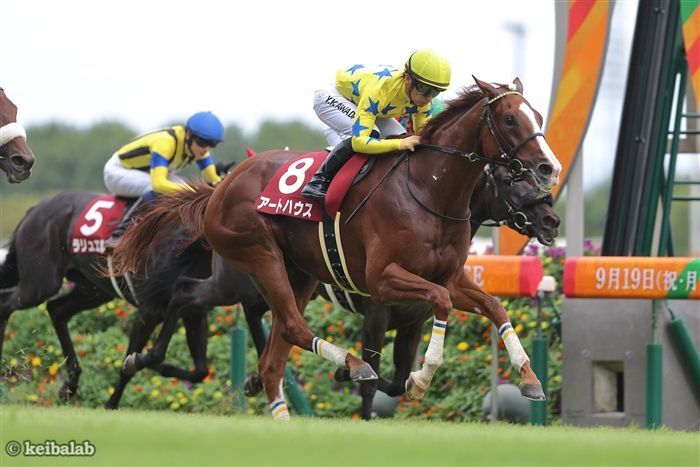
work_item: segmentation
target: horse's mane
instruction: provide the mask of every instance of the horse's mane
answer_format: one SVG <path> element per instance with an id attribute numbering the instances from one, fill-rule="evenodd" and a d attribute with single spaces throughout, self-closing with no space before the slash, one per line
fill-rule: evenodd
<path id="1" fill-rule="evenodd" d="M 456 98 L 445 101 L 446 106 L 444 110 L 429 120 L 421 133 L 422 141 L 429 141 L 435 131 L 456 116 L 465 112 L 472 108 L 476 103 L 481 101 L 485 96 L 484 92 L 476 85 L 461 88 Z M 498 89 L 507 88 L 507 85 L 497 83 L 493 83 Z"/>

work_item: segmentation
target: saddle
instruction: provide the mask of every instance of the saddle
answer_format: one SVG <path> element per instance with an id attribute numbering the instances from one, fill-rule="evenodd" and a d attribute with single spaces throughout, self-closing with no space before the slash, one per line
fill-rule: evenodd
<path id="1" fill-rule="evenodd" d="M 105 242 L 119 223 L 130 205 L 134 203 L 136 198 L 124 198 L 106 194 L 95 197 L 84 207 L 74 223 L 68 241 L 69 252 L 73 254 L 105 254 Z"/>
<path id="2" fill-rule="evenodd" d="M 303 154 L 289 161 L 280 167 L 260 195 L 256 203 L 256 210 L 263 213 L 273 215 L 280 215 L 317 222 L 323 221 L 324 215 L 334 219 L 349 188 L 366 176 L 374 162 L 374 158 L 368 155 L 358 154 L 353 155 L 334 177 L 330 185 L 326 198 L 325 207 L 319 203 L 301 197 L 301 190 L 316 172 L 324 161 L 327 155 L 326 151 Z"/>

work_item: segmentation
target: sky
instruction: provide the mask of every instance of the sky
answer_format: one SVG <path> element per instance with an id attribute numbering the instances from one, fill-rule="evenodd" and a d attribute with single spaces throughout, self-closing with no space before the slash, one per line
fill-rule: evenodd
<path id="1" fill-rule="evenodd" d="M 25 126 L 57 121 L 83 126 L 116 118 L 141 133 L 184 118 L 199 110 L 212 110 L 227 124 L 236 124 L 251 133 L 264 119 L 284 120 L 297 119 L 322 129 L 312 107 L 313 91 L 332 82 L 336 69 L 356 63 L 402 65 L 415 48 L 433 48 L 447 57 L 452 65 L 452 85 L 445 98 L 461 87 L 473 84 L 472 75 L 491 82 L 510 82 L 517 75 L 523 80 L 525 97 L 547 118 L 552 87 L 555 27 L 554 1 L 431 2 L 408 0 L 299 1 L 259 0 L 246 2 L 161 0 L 77 1 L 24 0 L 2 4 L 4 46 L 0 50 L 0 84 L 19 109 L 18 121 Z M 616 141 L 613 135 L 597 135 L 593 155 L 583 163 L 587 186 L 611 174 Z M 620 1 L 615 8 L 614 33 L 620 37 L 616 59 L 626 65 L 636 9 L 635 1 Z M 615 78 L 605 106 L 591 124 L 609 133 L 607 120 L 618 123 L 624 89 L 624 76 Z M 520 37 L 512 32 L 519 28 L 524 32 Z"/>

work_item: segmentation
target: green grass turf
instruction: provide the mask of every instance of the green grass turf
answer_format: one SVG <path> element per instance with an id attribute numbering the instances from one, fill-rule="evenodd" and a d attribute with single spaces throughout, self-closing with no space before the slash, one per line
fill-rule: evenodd
<path id="1" fill-rule="evenodd" d="M 72 407 L 42 408 L 11 406 L 0 406 L 0 465 L 311 465 L 625 465 L 697 465 L 700 461 L 700 439 L 697 433 L 673 432 L 660 430 L 556 427 L 442 423 L 415 421 L 382 420 L 369 423 L 350 420 L 308 419 L 297 417 L 287 423 L 274 421 L 267 417 L 232 417 L 121 410 L 117 412 Z M 60 443 L 88 440 L 96 446 L 96 454 L 89 458 L 67 457 L 9 457 L 4 448 L 12 440 L 39 443 L 49 439 Z"/>

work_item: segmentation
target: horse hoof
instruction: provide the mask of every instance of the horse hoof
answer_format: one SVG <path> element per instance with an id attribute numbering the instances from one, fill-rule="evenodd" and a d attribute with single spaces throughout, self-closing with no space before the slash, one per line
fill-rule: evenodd
<path id="1" fill-rule="evenodd" d="M 135 375 L 138 370 L 136 363 L 136 359 L 137 353 L 130 353 L 124 360 L 122 367 L 122 371 L 125 375 L 130 376 Z"/>
<path id="2" fill-rule="evenodd" d="M 428 388 L 422 385 L 414 378 L 412 372 L 406 382 L 406 393 L 409 398 L 415 400 L 421 400 L 424 396 Z"/>
<path id="3" fill-rule="evenodd" d="M 77 391 L 75 390 L 78 388 L 72 388 L 65 383 L 64 383 L 59 390 L 58 397 L 59 395 L 59 400 L 63 403 L 67 403 L 76 396 Z"/>
<path id="4" fill-rule="evenodd" d="M 350 379 L 354 382 L 375 380 L 379 379 L 377 375 L 368 363 L 364 363 L 354 368 L 350 369 Z"/>
<path id="5" fill-rule="evenodd" d="M 258 374 L 257 373 L 251 375 L 247 377 L 244 383 L 244 393 L 246 397 L 252 397 L 256 395 L 262 391 L 263 387 L 262 383 Z"/>
<path id="6" fill-rule="evenodd" d="M 524 383 L 519 386 L 520 390 L 522 396 L 530 400 L 535 401 L 545 401 L 546 397 L 543 391 L 542 387 L 540 383 Z"/>

